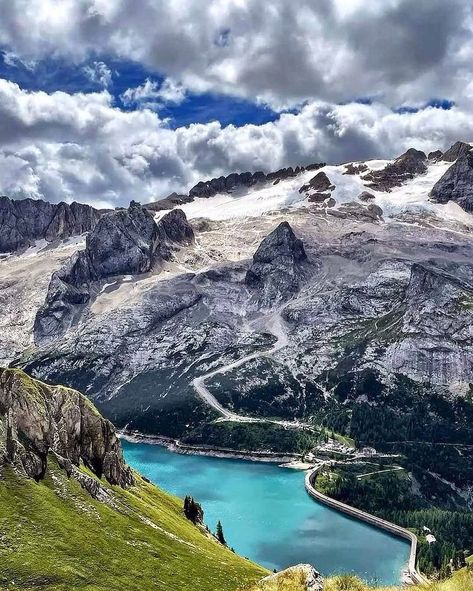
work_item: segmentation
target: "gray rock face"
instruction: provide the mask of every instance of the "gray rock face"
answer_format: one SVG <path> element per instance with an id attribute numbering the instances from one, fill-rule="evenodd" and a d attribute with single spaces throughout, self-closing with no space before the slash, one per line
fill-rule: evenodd
<path id="1" fill-rule="evenodd" d="M 468 382 L 473 373 L 473 360 L 470 355 L 465 355 L 465 347 L 471 347 L 473 336 L 471 325 L 472 314 L 470 306 L 473 301 L 473 286 L 458 278 L 460 275 L 458 267 L 452 267 L 449 271 L 426 265 L 416 264 L 412 265 L 409 283 L 406 290 L 403 303 L 405 309 L 401 329 L 403 337 L 389 347 L 386 354 L 387 364 L 393 371 L 401 372 L 415 378 L 447 384 L 451 379 Z"/>
<path id="2" fill-rule="evenodd" d="M 369 182 L 369 186 L 377 190 L 389 192 L 394 187 L 400 186 L 401 184 L 417 175 L 425 173 L 427 169 L 426 162 L 427 158 L 424 152 L 411 148 L 400 156 L 392 163 L 387 165 L 383 170 L 377 171 L 373 171 L 364 176 L 363 179 Z"/>
<path id="3" fill-rule="evenodd" d="M 156 253 L 159 242 L 158 229 L 151 214 L 139 204 L 132 201 L 128 210 L 122 210 L 103 216 L 93 232 L 87 236 L 85 252 L 91 267 L 91 278 L 103 278 L 116 275 L 148 272 L 152 267 L 156 257 Z"/>
<path id="4" fill-rule="evenodd" d="M 260 300 L 267 306 L 278 301 L 283 301 L 295 293 L 299 288 L 299 284 L 303 274 L 303 265 L 307 259 L 302 241 L 296 237 L 289 223 L 283 222 L 263 240 L 253 257 L 253 262 L 246 275 L 246 284 L 261 290 Z"/>
<path id="5" fill-rule="evenodd" d="M 166 214 L 157 225 L 149 211 L 136 202 L 131 202 L 129 209 L 116 211 L 102 217 L 94 230 L 87 237 L 85 250 L 77 253 L 57 272 L 52 276 L 44 306 L 38 311 L 35 322 L 35 338 L 38 342 L 55 337 L 66 332 L 90 299 L 92 283 L 108 277 L 128 274 L 132 275 L 149 272 L 155 263 L 171 258 L 173 244 L 188 245 L 193 242 L 194 234 L 182 210 L 173 210 Z"/>
<path id="6" fill-rule="evenodd" d="M 7 197 L 0 197 L 0 252 L 9 252 L 34 245 L 36 240 L 43 239 L 51 242 L 57 239 L 64 239 L 90 231 L 95 227 L 101 215 L 98 211 L 87 205 L 76 203 L 69 204 L 63 203 L 53 204 L 40 200 L 27 199 L 23 200 L 12 200 Z"/>
<path id="7" fill-rule="evenodd" d="M 134 477 L 129 467 L 124 462 L 120 444 L 112 424 L 103 418 L 85 396 L 76 391 L 60 386 L 50 386 L 29 377 L 20 370 L 0 369 L 0 421 L 6 422 L 6 431 L 5 452 L 2 460 L 0 453 L 0 462 L 8 462 L 20 469 L 29 477 L 39 480 L 45 475 L 49 453 L 53 453 L 77 467 L 82 460 L 100 479 L 103 475 L 110 484 L 126 487 L 134 484 Z"/>
<path id="8" fill-rule="evenodd" d="M 430 195 L 433 200 L 439 203 L 446 203 L 451 200 L 455 202 L 467 211 L 473 211 L 473 151 L 468 151 L 457 159 L 433 187 Z"/>
<path id="9" fill-rule="evenodd" d="M 453 162 L 459 158 L 459 157 L 463 156 L 468 153 L 471 149 L 470 144 L 460 141 L 458 141 L 450 147 L 443 155 L 441 159 L 448 162 Z"/>
<path id="10" fill-rule="evenodd" d="M 193 230 L 191 226 L 188 222 L 185 213 L 179 209 L 174 209 L 162 217 L 158 224 L 158 231 L 161 242 L 178 244 L 188 246 L 192 244 L 195 239 Z"/>

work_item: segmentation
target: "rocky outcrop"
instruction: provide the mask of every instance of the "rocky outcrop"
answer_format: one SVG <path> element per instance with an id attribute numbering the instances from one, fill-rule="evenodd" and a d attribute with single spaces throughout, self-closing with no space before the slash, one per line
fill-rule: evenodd
<path id="1" fill-rule="evenodd" d="M 453 201 L 467 211 L 473 211 L 473 151 L 469 150 L 459 157 L 432 188 L 430 195 L 433 200 L 439 203 L 446 203 L 449 201 Z"/>
<path id="2" fill-rule="evenodd" d="M 85 250 L 82 257 L 87 260 L 90 270 L 90 281 L 116 275 L 141 273 L 149 271 L 155 262 L 159 240 L 158 229 L 151 214 L 137 202 L 132 201 L 128 210 L 120 210 L 107 215 L 103 216 L 92 233 L 87 237 Z"/>
<path id="3" fill-rule="evenodd" d="M 368 166 L 364 163 L 357 165 L 354 164 L 354 163 L 350 163 L 345 166 L 346 170 L 343 174 L 346 175 L 357 175 L 365 172 L 368 170 Z"/>
<path id="4" fill-rule="evenodd" d="M 318 170 L 326 166 L 326 163 L 324 162 L 321 162 L 317 163 L 313 163 L 306 166 L 305 169 L 307 171 L 313 171 Z"/>
<path id="5" fill-rule="evenodd" d="M 195 238 L 193 229 L 187 220 L 185 213 L 179 209 L 174 209 L 162 217 L 158 224 L 158 232 L 160 241 L 168 244 L 171 243 L 188 246 L 192 244 Z"/>
<path id="6" fill-rule="evenodd" d="M 150 211 L 154 212 L 172 209 L 177 206 L 185 204 L 190 202 L 194 199 L 191 196 L 182 194 L 177 194 L 175 191 L 166 197 L 158 201 L 146 203 L 144 207 Z"/>
<path id="7" fill-rule="evenodd" d="M 471 149 L 471 145 L 462 141 L 458 141 L 450 147 L 442 156 L 442 160 L 448 162 L 453 162 L 462 156 L 468 153 Z"/>
<path id="8" fill-rule="evenodd" d="M 239 174 L 235 173 L 231 174 L 226 177 L 223 176 L 206 181 L 201 181 L 194 186 L 189 192 L 189 196 L 193 198 L 203 197 L 206 198 L 211 197 L 219 193 L 226 193 L 240 187 L 249 187 L 265 180 L 267 176 L 262 172 L 257 172 L 253 173 L 249 172 L 244 172 Z"/>
<path id="9" fill-rule="evenodd" d="M 323 591 L 324 585 L 322 576 L 310 564 L 299 564 L 268 576 L 262 579 L 258 585 L 251 591 L 265 591 L 271 589 L 277 590 L 290 589 L 293 591 Z"/>
<path id="10" fill-rule="evenodd" d="M 303 266 L 307 259 L 302 241 L 296 237 L 288 222 L 283 222 L 263 240 L 254 255 L 252 264 L 246 275 L 246 284 L 251 287 L 260 290 L 259 298 L 263 305 L 269 305 L 278 301 L 283 301 L 298 291 L 300 282 L 303 275 Z"/>
<path id="11" fill-rule="evenodd" d="M 406 181 L 426 172 L 427 168 L 426 164 L 427 158 L 424 152 L 411 148 L 400 156 L 392 163 L 388 164 L 384 169 L 377 171 L 373 171 L 364 176 L 363 180 L 368 181 L 368 186 L 380 191 L 388 192 L 393 188 L 401 185 Z"/>
<path id="12" fill-rule="evenodd" d="M 36 315 L 34 331 L 37 343 L 65 333 L 90 299 L 92 283 L 108 277 L 149 272 L 155 264 L 171 258 L 174 245 L 190 245 L 194 239 L 193 231 L 182 210 L 173 210 L 167 214 L 156 224 L 149 211 L 137 203 L 132 201 L 128 210 L 119 210 L 102 217 L 93 231 L 87 237 L 85 250 L 75 253 L 61 269 L 52 275 L 45 303 Z"/>
<path id="13" fill-rule="evenodd" d="M 443 154 L 442 151 L 438 150 L 434 151 L 433 151 L 428 154 L 428 160 L 434 162 L 436 162 L 442 159 Z"/>
<path id="14" fill-rule="evenodd" d="M 322 194 L 324 195 L 324 199 L 330 197 L 330 193 L 328 195 L 324 192 L 331 191 L 336 187 L 332 183 L 328 177 L 325 172 L 320 172 L 312 178 L 308 183 L 304 185 L 299 189 L 299 193 L 308 193 L 310 192 L 312 196 L 316 196 Z"/>
<path id="15" fill-rule="evenodd" d="M 49 386 L 28 376 L 20 370 L 12 369 L 0 369 L 0 421 L 6 425 L 6 435 L 3 447 L 0 440 L 0 463 L 9 462 L 29 477 L 39 480 L 44 476 L 50 454 L 56 455 L 64 466 L 69 462 L 77 468 L 82 462 L 100 478 L 105 477 L 110 484 L 125 487 L 134 484 L 134 477 L 129 467 L 124 462 L 120 444 L 112 424 L 101 416 L 89 400 L 77 391 L 59 386 Z"/>
<path id="16" fill-rule="evenodd" d="M 363 191 L 358 197 L 358 199 L 364 202 L 369 202 L 374 200 L 375 199 L 375 195 L 367 191 Z"/>
<path id="17" fill-rule="evenodd" d="M 14 251 L 34 245 L 37 240 L 44 239 L 49 242 L 59 239 L 64 239 L 90 231 L 95 227 L 101 215 L 98 211 L 88 205 L 77 203 L 68 204 L 64 203 L 53 204 L 40 200 L 27 199 L 21 200 L 12 200 L 4 196 L 0 200 L 0 252 L 7 252 Z"/>
<path id="18" fill-rule="evenodd" d="M 189 197 L 193 199 L 198 197 L 203 198 L 211 197 L 219 193 L 226 193 L 231 192 L 241 187 L 250 187 L 259 183 L 271 183 L 276 184 L 285 179 L 296 176 L 305 170 L 312 170 L 324 164 L 314 164 L 306 168 L 301 166 L 284 168 L 266 174 L 260 171 L 254 172 L 233 173 L 225 177 L 223 176 L 206 181 L 201 181 L 194 186 L 189 192 Z"/>

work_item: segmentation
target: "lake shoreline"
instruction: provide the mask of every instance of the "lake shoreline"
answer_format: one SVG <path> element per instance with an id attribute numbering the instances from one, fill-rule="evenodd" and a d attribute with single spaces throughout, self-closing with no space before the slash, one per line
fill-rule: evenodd
<path id="1" fill-rule="evenodd" d="M 304 486 L 304 475 L 298 476 L 295 470 L 279 470 L 281 455 L 270 457 L 271 463 L 259 451 L 252 462 L 213 462 L 212 457 L 249 460 L 249 454 L 234 453 L 222 455 L 221 450 L 198 449 L 184 450 L 174 447 L 175 440 L 167 437 L 151 437 L 129 432 L 122 435 L 127 461 L 139 471 L 171 493 L 182 498 L 189 493 L 202 500 L 209 524 L 222 520 L 227 536 L 240 554 L 251 557 L 271 570 L 275 567 L 279 570 L 298 561 L 314 563 L 326 573 L 353 572 L 365 580 L 380 579 L 387 585 L 400 584 L 409 555 L 409 545 L 397 536 L 382 529 L 313 499 Z M 307 538 L 314 525 L 316 519 L 317 539 L 328 543 L 314 548 Z M 278 541 L 295 535 L 294 548 L 278 548 Z M 276 555 L 272 549 L 270 555 L 261 555 L 261 546 L 274 545 Z M 269 537 L 264 533 L 269 522 L 273 530 Z M 355 555 L 347 546 L 364 549 Z M 184 481 L 177 476 L 184 471 L 187 475 Z M 278 549 L 283 555 L 278 557 Z M 243 523 L 245 532 L 241 533 Z M 133 443 L 138 445 L 135 451 Z M 291 559 L 285 557 L 287 552 Z"/>
<path id="2" fill-rule="evenodd" d="M 147 443 L 153 445 L 159 445 L 165 447 L 171 451 L 184 455 L 196 455 L 220 458 L 245 460 L 254 462 L 275 463 L 290 468 L 305 470 L 313 467 L 313 463 L 305 463 L 301 462 L 301 454 L 289 453 L 284 454 L 270 451 L 252 450 L 236 450 L 228 448 L 213 446 L 183 444 L 177 439 L 164 436 L 148 435 L 135 431 L 129 431 L 123 430 L 119 432 L 119 437 L 131 442 L 140 443 Z"/>

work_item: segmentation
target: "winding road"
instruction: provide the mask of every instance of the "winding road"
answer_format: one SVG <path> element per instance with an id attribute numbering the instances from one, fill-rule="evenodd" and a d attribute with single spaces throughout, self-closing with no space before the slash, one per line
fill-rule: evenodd
<path id="1" fill-rule="evenodd" d="M 280 312 L 275 312 L 270 318 L 265 328 L 277 338 L 273 347 L 266 351 L 253 353 L 245 356 L 235 361 L 201 376 L 194 378 L 192 384 L 196 392 L 203 401 L 222 415 L 222 420 L 252 423 L 271 423 L 280 425 L 286 428 L 303 429 L 311 426 L 298 421 L 289 421 L 252 417 L 238 414 L 223 407 L 208 389 L 205 384 L 206 380 L 219 374 L 223 374 L 231 370 L 239 367 L 243 365 L 247 362 L 258 358 L 270 356 L 287 345 L 289 341 Z"/>

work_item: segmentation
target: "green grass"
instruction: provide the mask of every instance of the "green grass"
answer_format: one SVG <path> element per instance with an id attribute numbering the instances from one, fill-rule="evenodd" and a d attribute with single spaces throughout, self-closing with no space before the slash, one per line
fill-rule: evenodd
<path id="1" fill-rule="evenodd" d="M 101 483 L 114 497 L 114 507 L 92 499 L 74 479 L 69 479 L 51 457 L 46 478 L 39 483 L 19 476 L 7 465 L 0 470 L 0 588 L 7 590 L 80 591 L 232 591 L 261 578 L 268 572 L 219 544 L 203 529 L 193 525 L 182 516 L 182 501 L 165 493 L 136 475 L 137 485 L 127 490 Z"/>
<path id="2" fill-rule="evenodd" d="M 472 591 L 473 587 L 473 572 L 470 570 L 463 569 L 451 575 L 452 577 L 444 581 L 434 582 L 423 585 L 418 585 L 407 587 L 373 587 L 367 584 L 356 577 L 351 575 L 344 575 L 327 578 L 324 582 L 324 591 L 400 591 L 408 589 L 410 591 Z M 290 572 L 284 572 L 277 578 L 267 582 L 262 582 L 246 587 L 243 591 L 306 591 L 304 580 L 300 572 L 294 571 Z"/>

